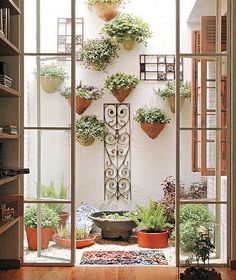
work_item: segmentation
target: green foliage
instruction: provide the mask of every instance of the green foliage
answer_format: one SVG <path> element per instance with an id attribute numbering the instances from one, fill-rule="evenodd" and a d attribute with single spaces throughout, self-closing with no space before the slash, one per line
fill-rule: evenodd
<path id="1" fill-rule="evenodd" d="M 41 186 L 42 190 L 42 196 L 43 198 L 60 199 L 67 199 L 67 195 L 69 188 L 69 186 L 66 186 L 64 179 L 64 177 L 62 177 L 60 184 L 60 190 L 58 194 L 56 191 L 55 186 L 55 182 L 53 181 L 51 181 L 49 185 L 43 185 Z M 47 203 L 47 207 L 54 210 L 57 214 L 58 213 L 62 212 L 64 208 L 64 204 L 53 203 L 49 203 L 48 205 Z"/>
<path id="2" fill-rule="evenodd" d="M 128 213 L 121 214 L 117 213 L 113 213 L 109 214 L 103 213 L 101 217 L 103 219 L 118 220 L 128 220 L 130 219 L 129 216 L 130 213 L 126 212 Z"/>
<path id="3" fill-rule="evenodd" d="M 102 141 L 104 140 L 107 133 L 108 132 L 105 123 L 102 121 L 98 120 L 96 116 L 94 115 L 87 115 L 78 120 L 77 119 L 76 128 L 76 135 L 77 139 L 81 136 L 92 137 L 100 141 Z"/>
<path id="4" fill-rule="evenodd" d="M 205 266 L 207 261 L 209 261 L 210 257 L 210 253 L 213 253 L 215 248 L 215 247 L 211 241 L 211 239 L 209 236 L 209 234 L 200 234 L 200 237 L 197 241 L 196 239 L 194 251 L 197 263 L 199 264 L 200 261 L 202 261 L 204 266 Z"/>
<path id="5" fill-rule="evenodd" d="M 44 205 L 41 209 L 41 227 L 44 228 L 57 228 L 59 224 L 59 215 L 52 209 Z M 33 206 L 33 207 L 26 208 L 25 213 L 24 220 L 25 226 L 33 228 L 37 227 L 37 207 Z"/>
<path id="6" fill-rule="evenodd" d="M 156 90 L 154 88 L 154 93 L 158 95 L 163 99 L 165 100 L 168 96 L 169 97 L 175 96 L 175 83 L 174 81 L 172 82 L 167 82 L 166 86 L 164 89 L 160 89 Z M 180 95 L 187 99 L 190 99 L 191 97 L 191 83 L 189 82 L 184 82 L 186 83 L 181 83 L 180 88 Z"/>
<path id="7" fill-rule="evenodd" d="M 155 202 L 151 200 L 149 202 L 149 206 L 145 207 L 138 206 L 137 205 L 134 213 L 130 213 L 129 216 L 138 226 L 144 229 L 149 232 L 161 232 L 166 230 L 172 227 L 172 225 L 167 222 L 167 217 L 166 217 L 164 209 L 161 204 L 157 203 L 153 203 Z"/>
<path id="8" fill-rule="evenodd" d="M 105 81 L 105 86 L 108 90 L 111 94 L 112 93 L 117 89 L 121 88 L 123 89 L 136 88 L 134 87 L 138 84 L 139 80 L 135 75 L 124 73 L 119 72 L 107 77 Z"/>
<path id="9" fill-rule="evenodd" d="M 97 4 L 122 4 L 120 3 L 124 2 L 124 0 L 86 0 L 86 1 L 89 6 L 93 6 Z"/>
<path id="10" fill-rule="evenodd" d="M 106 38 L 102 38 L 100 39 L 93 39 L 87 40 L 84 44 L 83 50 L 81 52 L 81 56 L 85 67 L 90 69 L 94 67 L 96 70 L 101 71 L 105 71 L 108 65 L 114 61 L 114 59 L 118 57 L 118 49 L 119 49 L 118 45 L 114 44 L 110 39 Z"/>
<path id="11" fill-rule="evenodd" d="M 71 230 L 65 227 L 61 227 L 57 229 L 57 236 L 62 239 L 71 239 Z M 89 236 L 89 231 L 85 230 L 87 229 L 80 228 L 76 228 L 75 232 L 76 240 L 83 240 L 88 238 Z"/>
<path id="12" fill-rule="evenodd" d="M 54 64 L 51 64 L 47 65 L 42 65 L 41 68 L 40 73 L 41 77 L 53 78 L 57 78 L 63 80 L 68 79 L 68 75 L 64 68 L 57 66 L 59 65 Z"/>
<path id="13" fill-rule="evenodd" d="M 76 95 L 82 98 L 96 100 L 101 99 L 104 93 L 103 89 L 99 90 L 97 87 L 84 85 L 80 84 L 76 89 Z M 71 96 L 71 88 L 69 87 L 65 89 L 65 91 L 61 94 L 67 98 Z"/>
<path id="14" fill-rule="evenodd" d="M 146 107 L 142 107 L 137 110 L 134 119 L 135 121 L 140 122 L 155 123 L 153 122 L 166 123 L 170 123 L 170 119 L 166 114 L 165 112 L 158 108 L 154 107 L 149 108 L 145 106 Z"/>
<path id="15" fill-rule="evenodd" d="M 181 249 L 186 252 L 194 252 L 194 251 L 196 244 L 196 240 L 199 240 L 200 236 L 201 236 L 202 230 L 211 230 L 213 227 L 213 216 L 209 209 L 206 205 L 196 204 L 188 204 L 190 205 L 185 205 L 181 207 L 180 214 L 180 237 Z"/>
<path id="16" fill-rule="evenodd" d="M 126 40 L 133 40 L 137 42 L 138 43 L 145 43 L 146 46 L 146 40 L 147 38 L 151 38 L 152 34 L 150 30 L 149 24 L 145 22 L 142 18 L 130 14 L 124 13 L 119 13 L 115 18 L 112 23 L 108 23 L 104 25 L 103 32 L 106 34 L 111 37 L 113 41 L 120 43 L 122 43 Z"/>

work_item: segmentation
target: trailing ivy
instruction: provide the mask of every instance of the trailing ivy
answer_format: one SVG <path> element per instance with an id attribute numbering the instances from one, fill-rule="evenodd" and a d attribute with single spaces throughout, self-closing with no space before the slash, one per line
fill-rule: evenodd
<path id="1" fill-rule="evenodd" d="M 139 80 L 135 75 L 128 74 L 126 73 L 119 72 L 107 77 L 105 81 L 105 86 L 108 90 L 112 94 L 115 90 L 120 88 L 125 89 L 133 88 L 138 84 Z"/>
<path id="2" fill-rule="evenodd" d="M 160 89 L 156 90 L 154 88 L 154 93 L 158 95 L 163 99 L 165 100 L 165 98 L 175 96 L 176 89 L 175 88 L 175 83 L 174 81 L 172 82 L 167 82 L 166 86 L 164 89 Z M 191 84 L 190 82 L 180 83 L 180 95 L 187 99 L 190 99 L 191 97 Z"/>
<path id="3" fill-rule="evenodd" d="M 160 109 L 155 107 L 151 108 L 149 108 L 145 106 L 146 107 L 142 107 L 137 110 L 135 115 L 134 120 L 141 123 L 145 122 L 150 123 L 158 122 L 161 123 L 170 123 L 170 119 L 166 114 L 165 112 Z"/>
<path id="4" fill-rule="evenodd" d="M 76 96 L 78 96 L 82 98 L 96 100 L 101 99 L 104 93 L 104 90 L 102 89 L 100 90 L 96 87 L 92 86 L 82 85 L 80 84 L 76 89 Z M 69 87 L 65 89 L 65 91 L 61 94 L 66 98 L 67 98 L 71 96 L 71 87 Z"/>

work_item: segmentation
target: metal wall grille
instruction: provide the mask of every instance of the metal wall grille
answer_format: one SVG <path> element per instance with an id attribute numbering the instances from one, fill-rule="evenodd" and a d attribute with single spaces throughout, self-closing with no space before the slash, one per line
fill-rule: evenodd
<path id="1" fill-rule="evenodd" d="M 60 53 L 71 53 L 71 18 L 58 18 L 57 33 L 57 52 Z M 83 47 L 84 35 L 84 19 L 82 18 L 76 18 L 76 35 L 75 39 L 76 49 L 76 60 L 80 62 L 81 58 L 79 54 Z M 68 57 L 61 57 L 60 60 L 70 60 L 70 58 Z"/>
<path id="2" fill-rule="evenodd" d="M 168 81 L 175 80 L 175 55 L 140 55 L 140 80 L 149 81 Z M 183 80 L 183 60 L 181 57 L 180 62 L 180 80 Z"/>
<path id="3" fill-rule="evenodd" d="M 131 183 L 130 144 L 130 104 L 104 104 L 104 120 L 106 123 L 109 131 L 104 142 L 104 198 L 109 200 L 113 198 L 120 199 L 131 199 Z"/>

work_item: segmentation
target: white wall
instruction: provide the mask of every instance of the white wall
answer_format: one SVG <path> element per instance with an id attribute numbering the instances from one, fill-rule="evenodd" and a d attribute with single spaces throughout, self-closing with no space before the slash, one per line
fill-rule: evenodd
<path id="1" fill-rule="evenodd" d="M 156 200 L 160 199 L 163 194 L 160 184 L 169 175 L 175 175 L 175 115 L 171 113 L 167 104 L 157 96 L 153 95 L 153 88 L 164 87 L 167 82 L 140 82 L 136 89 L 124 102 L 131 103 L 131 131 L 132 201 L 109 201 L 109 207 L 128 208 L 133 204 L 142 203 L 150 197 Z M 124 11 L 140 16 L 150 23 L 153 34 L 152 39 L 148 41 L 148 46 L 138 45 L 131 51 L 120 50 L 119 57 L 115 63 L 107 68 L 107 72 L 111 74 L 120 71 L 139 75 L 139 54 L 175 54 L 175 1 L 149 0 L 144 5 L 142 0 L 134 0 L 126 4 Z M 103 143 L 97 142 L 89 147 L 83 147 L 77 144 L 77 173 L 76 196 L 77 204 L 88 203 L 98 208 L 103 204 L 104 190 L 103 181 L 104 151 Z M 69 184 L 70 172 L 69 168 L 70 156 L 67 135 L 62 131 L 59 136 L 45 136 L 42 145 L 42 183 L 49 183 L 51 179 L 59 181 L 63 174 Z M 69 17 L 70 8 L 67 1 L 58 1 L 55 7 L 55 1 L 49 1 L 43 0 L 41 6 L 48 5 L 42 14 L 42 37 L 42 52 L 56 52 L 56 27 L 57 17 Z M 141 129 L 139 125 L 133 121 L 133 116 L 137 108 L 145 105 L 156 106 L 165 110 L 171 118 L 171 122 L 155 140 L 151 140 Z M 41 92 L 42 112 L 42 125 L 49 126 L 68 126 L 70 122 L 70 108 L 65 99 L 57 93 L 51 95 Z M 191 172 L 191 132 L 182 132 L 181 137 L 181 180 L 187 184 L 192 181 L 200 181 L 200 174 Z M 77 17 L 85 17 L 85 39 L 98 37 L 104 22 L 95 13 L 86 7 L 83 0 L 77 0 Z M 35 67 L 35 60 L 26 62 L 26 80 L 28 84 L 26 92 L 29 96 L 29 117 L 31 125 L 36 125 L 36 81 L 32 74 Z M 191 32 L 186 23 L 188 17 L 195 0 L 185 1 L 181 14 L 182 27 L 181 32 L 181 46 L 183 51 L 191 52 Z M 86 84 L 102 87 L 107 74 L 86 69 L 78 62 L 77 77 L 78 82 L 81 80 Z M 30 193 L 35 189 L 36 173 L 36 146 L 30 142 L 34 139 L 29 136 L 30 152 L 28 158 L 32 173 L 29 179 L 28 189 Z M 114 97 L 106 94 L 102 100 L 96 101 L 86 110 L 85 114 L 95 114 L 103 120 L 103 103 L 117 103 Z M 34 9 L 29 8 L 26 17 L 27 27 L 26 34 L 27 42 L 26 51 L 35 51 L 34 42 L 35 38 L 34 25 L 30 29 L 30 22 L 35 20 L 35 15 L 30 12 Z M 184 104 L 181 114 L 181 124 L 186 127 L 191 125 L 191 105 L 188 101 Z M 184 80 L 190 80 L 191 74 L 191 62 L 189 58 L 184 64 Z M 69 70 L 70 63 L 59 62 Z M 33 1 L 27 0 L 27 5 L 33 5 Z M 27 22 L 27 16 L 31 19 Z"/>

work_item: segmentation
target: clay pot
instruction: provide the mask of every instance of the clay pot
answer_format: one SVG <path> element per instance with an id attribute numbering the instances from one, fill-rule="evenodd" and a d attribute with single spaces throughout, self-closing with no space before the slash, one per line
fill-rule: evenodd
<path id="1" fill-rule="evenodd" d="M 174 113 L 175 113 L 175 96 L 170 96 L 172 97 L 167 97 L 168 102 L 170 107 L 171 112 Z M 185 99 L 183 96 L 180 96 L 180 110 L 182 109 Z"/>
<path id="2" fill-rule="evenodd" d="M 76 96 L 76 113 L 80 115 L 83 114 L 86 109 L 91 105 L 92 101 L 92 99 L 81 98 L 80 96 Z M 67 98 L 70 105 L 71 105 L 71 97 L 69 97 Z"/>
<path id="3" fill-rule="evenodd" d="M 80 240 L 76 240 L 76 249 L 86 247 L 91 245 L 94 244 L 95 238 L 96 240 L 96 235 L 93 235 L 91 234 L 88 239 Z M 69 239 L 64 239 L 60 238 L 55 234 L 53 237 L 53 239 L 55 242 L 57 246 L 65 248 L 70 248 L 71 246 L 71 240 Z"/>
<path id="4" fill-rule="evenodd" d="M 115 98 L 116 96 L 116 98 L 119 102 L 123 102 L 128 95 L 129 95 L 133 88 L 123 89 L 124 88 L 119 88 L 117 89 L 113 92 L 112 93 Z"/>
<path id="5" fill-rule="evenodd" d="M 95 5 L 95 9 L 99 17 L 106 21 L 110 21 L 112 19 L 117 15 L 118 11 L 119 4 L 115 3 L 110 3 L 106 4 L 97 4 Z"/>
<path id="6" fill-rule="evenodd" d="M 141 127 L 143 130 L 150 138 L 155 139 L 161 132 L 164 128 L 165 127 L 165 123 L 161 123 L 157 122 L 151 123 L 143 122 L 142 124 L 141 122 Z"/>
<path id="7" fill-rule="evenodd" d="M 37 228 L 35 228 L 25 227 L 27 237 L 28 245 L 28 249 L 31 250 L 37 250 Z M 41 228 L 41 249 L 45 249 L 48 248 L 49 240 L 50 240 L 50 236 L 52 233 L 52 228 Z"/>
<path id="8" fill-rule="evenodd" d="M 151 233 L 143 231 L 138 231 L 137 235 L 138 237 L 138 246 L 144 248 L 164 248 L 168 247 L 168 241 L 169 233 L 166 231 L 158 233 Z"/>
<path id="9" fill-rule="evenodd" d="M 41 80 L 42 89 L 46 92 L 51 94 L 56 92 L 59 88 L 59 87 L 63 82 L 63 80 L 57 78 L 49 77 L 41 77 L 40 82 Z"/>
<path id="10" fill-rule="evenodd" d="M 82 135 L 77 137 L 77 141 L 82 145 L 85 146 L 89 146 L 93 144 L 95 140 L 94 138 L 89 136 Z"/>
<path id="11" fill-rule="evenodd" d="M 123 42 L 123 46 L 125 50 L 132 50 L 134 48 L 135 42 L 134 40 L 130 39 L 125 39 Z"/>
<path id="12" fill-rule="evenodd" d="M 62 227 L 60 226 L 65 227 L 66 225 L 66 223 L 69 216 L 69 213 L 67 212 L 63 212 L 63 211 L 59 213 L 59 227 Z"/>

